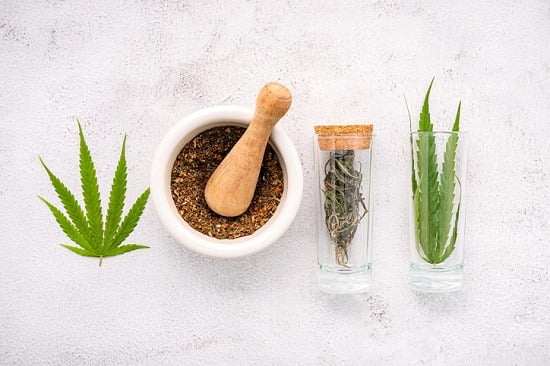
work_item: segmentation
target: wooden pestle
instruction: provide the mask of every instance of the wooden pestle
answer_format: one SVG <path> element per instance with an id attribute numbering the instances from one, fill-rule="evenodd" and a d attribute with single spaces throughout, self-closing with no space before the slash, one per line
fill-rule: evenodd
<path id="1" fill-rule="evenodd" d="M 290 107 L 292 100 L 291 92 L 285 87 L 278 83 L 271 82 L 265 85 L 259 93 L 253 118 L 245 132 L 214 172 L 207 183 L 205 190 L 205 196 L 208 206 L 215 212 L 223 216 L 232 217 L 241 215 L 247 210 L 253 198 L 266 146 L 271 133 L 274 126 L 286 113 Z"/>

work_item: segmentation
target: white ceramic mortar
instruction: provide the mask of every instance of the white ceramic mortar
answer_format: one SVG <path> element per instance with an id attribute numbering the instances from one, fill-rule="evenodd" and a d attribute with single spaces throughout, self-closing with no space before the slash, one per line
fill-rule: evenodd
<path id="1" fill-rule="evenodd" d="M 160 143 L 152 164 L 150 188 L 152 199 L 157 213 L 162 223 L 172 236 L 190 250 L 209 256 L 226 258 L 239 257 L 258 252 L 266 248 L 278 240 L 288 229 L 295 217 L 301 203 L 303 184 L 303 174 L 299 156 L 290 139 L 279 125 L 275 125 L 269 141 L 277 154 L 283 171 L 284 179 L 284 191 L 279 204 L 274 214 L 263 227 L 259 229 L 251 235 L 235 239 L 220 239 L 212 238 L 197 231 L 185 222 L 178 212 L 172 198 L 170 185 L 172 168 L 176 158 L 183 147 L 194 137 L 204 131 L 214 127 L 231 125 L 246 127 L 252 119 L 253 111 L 245 108 L 233 106 L 218 106 L 200 110 L 184 118 L 171 129 Z"/>

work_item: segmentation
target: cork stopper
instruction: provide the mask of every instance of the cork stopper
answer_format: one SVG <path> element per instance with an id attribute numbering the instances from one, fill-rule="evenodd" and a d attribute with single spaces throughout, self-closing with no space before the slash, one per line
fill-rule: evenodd
<path id="1" fill-rule="evenodd" d="M 373 126 L 372 124 L 368 125 L 332 125 L 314 126 L 315 132 L 318 136 L 319 149 L 323 150 L 365 150 L 370 148 Z"/>

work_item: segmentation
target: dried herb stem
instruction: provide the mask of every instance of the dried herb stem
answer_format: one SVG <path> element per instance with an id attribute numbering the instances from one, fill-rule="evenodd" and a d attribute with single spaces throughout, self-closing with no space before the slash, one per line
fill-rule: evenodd
<path id="1" fill-rule="evenodd" d="M 348 258 L 348 250 L 351 245 L 359 224 L 368 211 L 361 190 L 362 175 L 360 166 L 358 171 L 355 168 L 355 154 L 354 150 L 337 150 L 330 152 L 330 156 L 325 165 L 324 193 L 325 199 L 324 204 L 325 216 L 325 220 L 331 241 L 335 251 L 336 260 L 338 265 L 347 266 Z"/>

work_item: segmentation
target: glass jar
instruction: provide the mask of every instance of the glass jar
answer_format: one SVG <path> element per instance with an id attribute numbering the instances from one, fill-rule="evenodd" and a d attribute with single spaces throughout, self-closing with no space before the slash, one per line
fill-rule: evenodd
<path id="1" fill-rule="evenodd" d="M 371 177 L 373 142 L 372 125 L 354 125 L 352 126 L 316 126 L 316 137 L 314 143 L 315 180 L 317 196 L 316 201 L 317 223 L 316 234 L 320 289 L 329 293 L 355 293 L 367 291 L 371 284 L 371 246 L 372 234 Z"/>
<path id="2" fill-rule="evenodd" d="M 412 288 L 426 292 L 446 292 L 459 290 L 463 283 L 464 239 L 467 155 L 467 134 L 463 132 L 411 132 L 412 180 L 412 193 L 410 201 L 410 276 Z"/>

